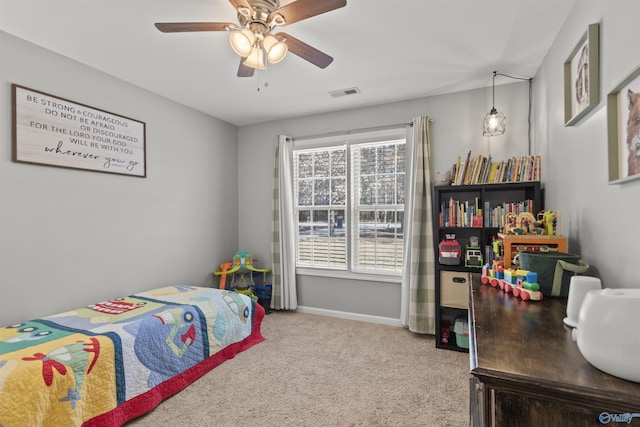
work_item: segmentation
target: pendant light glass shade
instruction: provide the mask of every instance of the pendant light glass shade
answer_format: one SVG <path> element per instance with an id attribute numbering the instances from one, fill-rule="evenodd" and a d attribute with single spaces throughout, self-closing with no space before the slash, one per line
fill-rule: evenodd
<path id="1" fill-rule="evenodd" d="M 232 31 L 230 35 L 230 44 L 232 48 L 238 55 L 242 57 L 246 57 L 250 55 L 252 51 L 253 45 L 255 41 L 255 34 L 248 29 L 244 29 L 240 31 Z"/>
<path id="2" fill-rule="evenodd" d="M 257 69 L 265 69 L 264 60 L 264 54 L 262 49 L 258 47 L 254 47 L 243 63 L 246 66 Z"/>
<path id="3" fill-rule="evenodd" d="M 288 51 L 287 45 L 282 41 L 280 41 L 273 36 L 269 34 L 264 38 L 263 42 L 263 46 L 266 52 L 267 56 L 267 60 L 271 63 L 277 63 L 281 61 L 286 55 Z"/>
<path id="4" fill-rule="evenodd" d="M 486 115 L 483 121 L 483 136 L 496 136 L 504 134 L 506 130 L 506 118 L 504 114 L 498 111 L 493 107 L 490 112 Z"/>
<path id="5" fill-rule="evenodd" d="M 488 114 L 485 117 L 483 121 L 483 136 L 496 136 L 504 134 L 506 130 L 506 118 L 504 114 L 496 110 L 495 105 L 495 78 L 498 72 L 494 70 L 493 74 L 492 97 L 492 108 Z"/>

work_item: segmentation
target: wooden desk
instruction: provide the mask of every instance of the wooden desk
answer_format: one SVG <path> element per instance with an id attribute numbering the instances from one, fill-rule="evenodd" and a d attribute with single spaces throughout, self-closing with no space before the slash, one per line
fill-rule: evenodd
<path id="1" fill-rule="evenodd" d="M 640 384 L 617 378 L 598 370 L 585 360 L 571 336 L 571 329 L 563 324 L 562 320 L 566 314 L 566 299 L 546 298 L 538 302 L 525 302 L 490 286 L 483 285 L 472 276 L 471 296 L 469 314 L 471 322 L 470 327 L 471 400 L 470 412 L 473 426 L 591 426 L 607 424 L 598 422 L 601 416 L 625 414 L 634 415 L 631 425 L 640 424 Z M 611 421 L 609 425 L 624 425 Z"/>
<path id="2" fill-rule="evenodd" d="M 503 241 L 504 261 L 504 268 L 511 268 L 512 260 L 516 253 L 512 252 L 512 245 L 521 245 L 525 246 L 530 245 L 543 245 L 556 247 L 558 252 L 567 252 L 567 240 L 566 236 L 550 236 L 528 235 L 505 235 L 499 232 L 498 237 Z"/>

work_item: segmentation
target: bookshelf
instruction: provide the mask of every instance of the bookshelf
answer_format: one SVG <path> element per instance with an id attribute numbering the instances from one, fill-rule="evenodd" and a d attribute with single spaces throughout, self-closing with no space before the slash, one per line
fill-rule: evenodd
<path id="1" fill-rule="evenodd" d="M 460 351 L 469 351 L 464 347 L 459 345 L 454 329 L 456 319 L 467 319 L 469 287 L 471 280 L 471 274 L 480 273 L 482 264 L 493 259 L 492 242 L 498 239 L 498 234 L 504 224 L 504 213 L 509 212 L 520 212 L 527 211 L 535 214 L 543 209 L 542 191 L 540 181 L 492 184 L 435 186 L 433 190 L 434 245 L 435 251 L 436 347 Z M 438 250 L 440 242 L 445 241 L 450 234 L 454 234 L 460 246 L 460 264 L 454 265 L 441 263 Z M 482 263 L 465 266 L 465 252 L 477 248 L 481 251 Z M 471 246 L 471 241 L 477 239 L 478 247 Z"/>

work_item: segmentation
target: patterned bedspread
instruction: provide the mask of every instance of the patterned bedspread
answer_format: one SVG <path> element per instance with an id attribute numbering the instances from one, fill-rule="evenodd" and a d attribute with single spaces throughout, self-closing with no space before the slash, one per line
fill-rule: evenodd
<path id="1" fill-rule="evenodd" d="M 0 329 L 0 427 L 27 426 L 118 426 L 154 408 L 163 400 L 181 390 L 225 360 L 263 340 L 259 329 L 265 310 L 247 296 L 223 290 L 185 286 L 173 286 L 153 290 Z"/>

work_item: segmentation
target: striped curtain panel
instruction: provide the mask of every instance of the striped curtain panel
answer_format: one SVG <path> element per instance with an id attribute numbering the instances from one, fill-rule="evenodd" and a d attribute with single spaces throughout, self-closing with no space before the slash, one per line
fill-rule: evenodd
<path id="1" fill-rule="evenodd" d="M 297 308 L 297 299 L 295 265 L 295 234 L 293 212 L 293 191 L 292 187 L 293 155 L 293 142 L 291 137 L 279 135 L 277 139 L 274 165 L 272 211 L 272 293 L 270 307 L 276 310 L 293 310 Z"/>
<path id="2" fill-rule="evenodd" d="M 435 293 L 434 258 L 432 213 L 430 151 L 431 143 L 431 121 L 427 116 L 414 118 L 411 130 L 407 136 L 407 165 L 405 188 L 405 215 L 404 268 L 402 277 L 401 310 L 401 323 L 408 327 L 410 331 L 421 334 L 435 334 Z"/>

